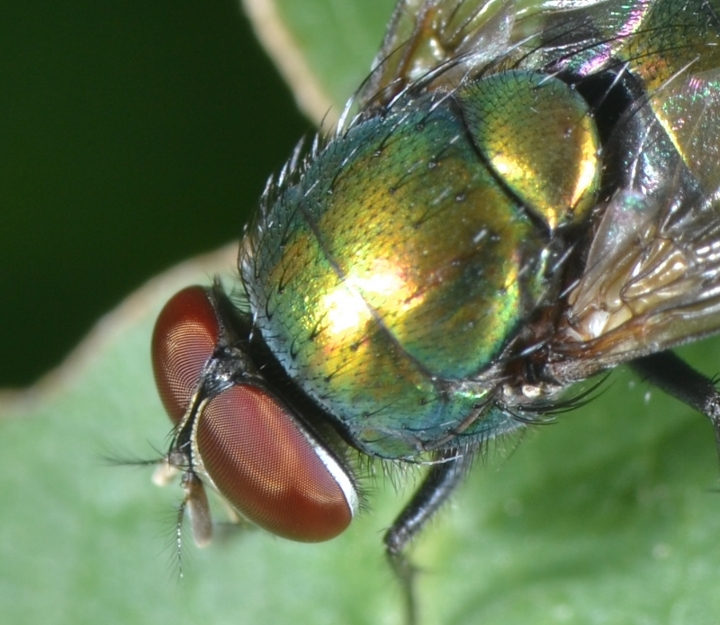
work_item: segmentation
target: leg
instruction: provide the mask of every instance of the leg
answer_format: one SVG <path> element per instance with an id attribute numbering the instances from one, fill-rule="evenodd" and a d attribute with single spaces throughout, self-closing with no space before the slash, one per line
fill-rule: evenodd
<path id="1" fill-rule="evenodd" d="M 405 554 L 405 549 L 410 541 L 420 532 L 426 523 L 447 500 L 464 476 L 471 463 L 473 454 L 457 455 L 457 452 L 450 452 L 440 458 L 441 462 L 432 466 L 418 489 L 384 536 L 386 552 L 392 568 L 402 587 L 406 605 L 406 616 L 408 625 L 417 625 L 417 608 L 414 590 L 414 578 L 416 570 Z"/>
<path id="2" fill-rule="evenodd" d="M 663 352 L 634 360 L 630 364 L 642 377 L 669 394 L 686 404 L 696 409 L 710 419 L 714 429 L 718 446 L 720 453 L 720 395 L 713 381 L 696 371 L 672 352 Z"/>

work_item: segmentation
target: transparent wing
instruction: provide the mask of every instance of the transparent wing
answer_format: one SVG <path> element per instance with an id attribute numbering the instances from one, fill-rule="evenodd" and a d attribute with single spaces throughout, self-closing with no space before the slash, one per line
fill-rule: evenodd
<path id="1" fill-rule="evenodd" d="M 453 72 L 443 72 L 441 84 L 449 84 L 460 79 L 468 67 L 479 66 L 501 55 L 508 47 L 515 16 L 515 3 L 511 0 L 491 0 L 487 2 L 475 0 L 400 0 L 395 9 L 382 45 L 374 63 L 373 73 L 360 95 L 360 107 L 365 108 L 369 102 L 384 106 L 409 85 L 423 79 L 431 72 L 461 58 Z"/>
<path id="2" fill-rule="evenodd" d="M 615 149 L 624 160 L 625 179 L 605 210 L 591 248 L 585 272 L 569 297 L 570 306 L 554 349 L 562 358 L 556 370 L 569 377 L 583 377 L 602 367 L 673 346 L 720 330 L 720 22 L 717 2 L 671 3 L 663 0 L 656 15 L 628 42 L 628 68 L 642 78 L 648 94 L 627 116 L 627 120 L 619 126 Z"/>
<path id="3" fill-rule="evenodd" d="M 380 50 L 375 60 L 372 73 L 356 99 L 360 109 L 385 106 L 408 87 L 420 83 L 425 90 L 452 89 L 469 76 L 501 62 L 523 64 L 539 68 L 562 59 L 586 60 L 589 68 L 596 71 L 599 58 L 608 58 L 617 44 L 618 33 L 631 33 L 652 4 L 651 0 L 547 0 L 540 2 L 536 0 L 400 0 L 395 9 Z"/>

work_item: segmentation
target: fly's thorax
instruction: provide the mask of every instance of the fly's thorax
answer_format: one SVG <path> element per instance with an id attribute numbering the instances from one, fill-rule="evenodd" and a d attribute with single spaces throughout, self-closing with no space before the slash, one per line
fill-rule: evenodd
<path id="1" fill-rule="evenodd" d="M 386 457 L 408 456 L 434 446 L 458 429 L 468 436 L 491 436 L 512 427 L 511 419 L 493 406 L 497 382 L 485 375 L 535 309 L 555 288 L 547 271 L 557 250 L 554 229 L 584 211 L 587 191 L 576 194 L 561 207 L 547 205 L 564 201 L 565 188 L 581 186 L 577 178 L 558 193 L 536 192 L 517 176 L 510 180 L 482 150 L 499 128 L 483 127 L 484 112 L 475 104 L 481 93 L 469 90 L 441 100 L 426 98 L 395 106 L 389 113 L 356 123 L 313 158 L 295 184 L 284 183 L 250 234 L 239 263 L 257 325 L 268 347 L 291 378 L 328 413 L 339 418 L 352 441 L 365 452 Z M 517 160 L 546 159 L 527 141 Z M 541 137 L 540 144 L 555 139 L 561 153 L 564 143 L 579 144 L 563 131 L 561 136 Z M 520 89 L 514 87 L 501 95 L 510 102 Z M 578 124 L 588 117 L 578 113 Z"/>
<path id="2" fill-rule="evenodd" d="M 459 95 L 462 111 L 475 145 L 490 167 L 529 212 L 547 224 L 551 230 L 583 221 L 595 202 L 600 179 L 599 138 L 588 104 L 576 90 L 557 78 L 531 71 L 507 71 L 474 81 L 460 90 Z"/>

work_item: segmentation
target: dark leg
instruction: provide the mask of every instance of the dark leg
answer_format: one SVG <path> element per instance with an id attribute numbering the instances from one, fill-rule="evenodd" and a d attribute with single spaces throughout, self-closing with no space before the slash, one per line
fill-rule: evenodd
<path id="1" fill-rule="evenodd" d="M 694 408 L 709 418 L 714 428 L 719 451 L 720 453 L 720 395 L 713 381 L 700 373 L 696 371 L 672 352 L 663 352 L 634 360 L 630 364 L 642 377 L 661 389 L 689 406 Z"/>
<path id="2" fill-rule="evenodd" d="M 426 523 L 446 501 L 463 478 L 472 461 L 472 454 L 458 455 L 454 451 L 446 456 L 439 458 L 440 462 L 432 466 L 418 489 L 384 536 L 384 541 L 387 555 L 393 570 L 401 584 L 405 599 L 407 625 L 417 625 L 417 606 L 414 588 L 414 579 L 416 570 L 405 554 L 405 549 L 410 541 L 420 532 Z"/>

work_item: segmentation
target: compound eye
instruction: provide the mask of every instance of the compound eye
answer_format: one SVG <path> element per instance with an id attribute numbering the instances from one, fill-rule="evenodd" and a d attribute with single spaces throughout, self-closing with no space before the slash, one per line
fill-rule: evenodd
<path id="1" fill-rule="evenodd" d="M 219 325 L 215 311 L 210 301 L 207 290 L 199 286 L 192 286 L 180 291 L 169 300 L 162 310 L 156 322 L 152 339 L 151 353 L 156 385 L 163 404 L 171 420 L 175 423 L 179 423 L 186 411 L 198 384 L 204 366 L 213 353 L 219 336 Z"/>
<path id="2" fill-rule="evenodd" d="M 357 503 L 357 493 L 346 471 L 332 455 L 304 430 L 283 406 L 261 389 L 242 385 L 232 387 L 211 400 L 200 415 L 197 430 L 197 449 L 205 470 L 223 496 L 244 516 L 264 529 L 282 537 L 305 542 L 316 542 L 330 539 L 342 532 L 351 522 Z"/>

